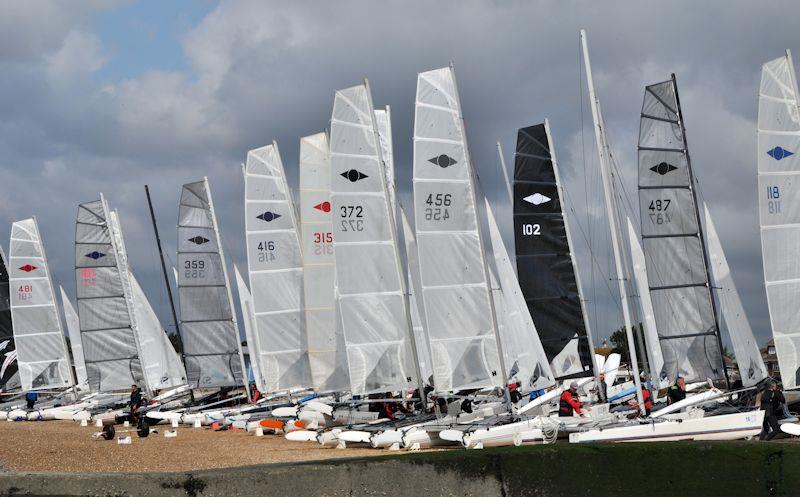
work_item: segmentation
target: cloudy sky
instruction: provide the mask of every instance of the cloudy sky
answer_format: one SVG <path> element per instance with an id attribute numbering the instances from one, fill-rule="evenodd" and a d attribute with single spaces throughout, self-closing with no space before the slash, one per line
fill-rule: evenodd
<path id="1" fill-rule="evenodd" d="M 74 220 L 77 203 L 96 199 L 101 191 L 120 212 L 133 267 L 166 325 L 170 321 L 142 185 L 150 184 L 167 252 L 173 253 L 180 184 L 209 176 L 228 254 L 240 267 L 244 261 L 241 163 L 247 150 L 277 140 L 294 186 L 299 137 L 328 128 L 334 90 L 370 80 L 376 106 L 391 105 L 399 187 L 408 195 L 410 189 L 413 105 L 417 72 L 454 62 L 475 166 L 512 243 L 507 193 L 499 177 L 495 141 L 500 140 L 510 164 L 517 128 L 550 119 L 568 198 L 573 200 L 575 235 L 596 337 L 603 338 L 621 321 L 607 288 L 611 267 L 588 102 L 580 68 L 578 30 L 587 28 L 597 89 L 620 167 L 635 199 L 635 149 L 643 86 L 677 75 L 693 161 L 704 199 L 709 203 L 749 317 L 760 342 L 770 334 L 762 277 L 755 179 L 757 95 L 761 64 L 791 48 L 800 50 L 794 2 L 521 1 L 391 1 L 292 2 L 177 0 L 168 2 L 0 0 L 0 220 L 5 248 L 12 221 L 37 215 L 56 281 L 74 295 L 73 260 Z M 589 241 L 598 264 L 590 264 Z"/>

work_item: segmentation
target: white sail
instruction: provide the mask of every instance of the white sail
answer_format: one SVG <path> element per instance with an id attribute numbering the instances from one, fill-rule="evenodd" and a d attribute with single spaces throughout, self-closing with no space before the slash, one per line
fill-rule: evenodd
<path id="1" fill-rule="evenodd" d="M 414 371 L 407 368 L 409 354 L 415 353 L 408 347 L 412 331 L 397 243 L 396 232 L 369 90 L 365 84 L 336 91 L 331 123 L 331 198 L 333 218 L 333 238 L 338 299 L 347 352 L 351 390 L 353 394 L 391 391 L 412 386 L 416 380 Z"/>
<path id="2" fill-rule="evenodd" d="M 306 333 L 303 287 L 303 262 L 295 210 L 277 145 L 273 144 L 249 151 L 245 168 L 245 224 L 247 232 L 247 250 L 251 290 L 254 304 L 255 328 L 255 354 L 266 383 L 263 389 L 267 392 L 283 391 L 311 386 Z"/>
<path id="3" fill-rule="evenodd" d="M 248 353 L 250 361 L 250 366 L 253 376 L 253 380 L 258 389 L 266 383 L 259 368 L 259 363 L 256 359 L 254 350 L 255 344 L 254 327 L 255 329 L 255 318 L 253 314 L 253 303 L 251 294 L 236 265 L 234 267 L 235 279 L 244 323 L 245 335 L 248 346 Z"/>
<path id="4" fill-rule="evenodd" d="M 337 325 L 337 317 L 335 309 L 335 269 L 330 192 L 331 177 L 328 138 L 325 132 L 301 138 L 299 168 L 301 237 L 303 248 L 303 269 L 308 353 L 313 386 L 316 391 L 340 391 L 349 389 L 346 351 L 341 327 Z"/>
<path id="5" fill-rule="evenodd" d="M 627 217 L 628 232 L 631 249 L 631 254 L 633 269 L 633 274 L 637 291 L 639 295 L 640 308 L 642 313 L 642 323 L 645 339 L 645 345 L 648 357 L 649 367 L 652 375 L 657 378 L 664 369 L 664 361 L 659 340 L 647 276 L 645 257 L 636 232 L 631 220 Z"/>
<path id="6" fill-rule="evenodd" d="M 509 369 L 507 373 L 510 381 L 517 380 L 525 390 L 537 390 L 547 388 L 555 384 L 555 379 L 515 273 L 490 204 L 488 200 L 484 198 L 498 281 L 504 313 L 498 310 L 499 324 L 503 323 L 500 329 L 500 338 L 503 343 L 503 349 L 505 356 L 505 363 Z"/>
<path id="7" fill-rule="evenodd" d="M 9 270 L 10 298 L 14 337 L 21 384 L 24 391 L 69 387 L 74 384 L 67 351 L 48 266 L 36 219 L 30 218 L 12 224 L 9 254 Z"/>
<path id="8" fill-rule="evenodd" d="M 80 325 L 78 315 L 62 286 L 60 291 L 62 306 L 69 338 L 76 378 L 76 385 L 79 390 L 89 390 L 89 386 L 80 334 Z"/>
<path id="9" fill-rule="evenodd" d="M 704 212 L 707 243 L 714 284 L 717 289 L 717 294 L 720 306 L 720 311 L 730 336 L 743 385 L 747 387 L 754 385 L 769 376 L 760 353 L 758 346 L 744 310 L 723 249 L 707 205 L 704 204 Z"/>
<path id="10" fill-rule="evenodd" d="M 422 292 L 434 372 L 434 388 L 441 392 L 465 389 L 498 386 L 502 384 L 501 360 L 498 351 L 496 319 L 488 278 L 477 216 L 473 175 L 461 120 L 461 110 L 452 69 L 448 67 L 418 74 L 414 139 L 414 199 L 415 223 L 419 253 Z"/>
<path id="11" fill-rule="evenodd" d="M 758 138 L 758 192 L 764 276 L 772 330 L 784 388 L 800 387 L 800 313 L 797 308 L 800 296 L 800 197 L 797 180 L 800 169 L 800 111 L 796 78 L 790 54 L 763 64 L 759 95 Z"/>
<path id="12" fill-rule="evenodd" d="M 181 320 L 180 327 L 188 384 L 193 388 L 207 388 L 239 386 L 246 382 L 240 336 L 236 319 L 224 254 L 208 181 L 204 180 L 183 185 L 179 207 L 178 236 L 178 288 Z"/>

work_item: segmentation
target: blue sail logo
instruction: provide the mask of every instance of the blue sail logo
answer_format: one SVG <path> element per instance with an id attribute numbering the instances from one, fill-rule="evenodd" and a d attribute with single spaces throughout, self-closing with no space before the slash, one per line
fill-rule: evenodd
<path id="1" fill-rule="evenodd" d="M 782 159 L 794 155 L 794 153 L 779 146 L 777 146 L 766 152 L 767 154 L 776 160 L 780 161 Z"/>

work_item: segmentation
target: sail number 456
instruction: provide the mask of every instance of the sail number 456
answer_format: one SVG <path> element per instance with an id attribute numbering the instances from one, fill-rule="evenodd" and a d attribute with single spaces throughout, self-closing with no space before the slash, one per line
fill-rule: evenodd
<path id="1" fill-rule="evenodd" d="M 446 208 L 452 204 L 452 194 L 448 193 L 447 194 L 437 193 L 436 194 L 430 193 L 425 202 L 426 206 L 425 211 L 425 219 L 429 221 L 444 221 L 449 219 L 450 217 L 449 209 Z"/>
<path id="2" fill-rule="evenodd" d="M 767 186 L 768 210 L 769 214 L 777 214 L 781 212 L 780 199 L 780 190 L 779 186 Z"/>

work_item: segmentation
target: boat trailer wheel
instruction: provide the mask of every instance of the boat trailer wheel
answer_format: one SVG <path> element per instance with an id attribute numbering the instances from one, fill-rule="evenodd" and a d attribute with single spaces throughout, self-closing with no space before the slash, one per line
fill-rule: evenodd
<path id="1" fill-rule="evenodd" d="M 149 436 L 150 432 L 150 428 L 148 424 L 142 421 L 137 424 L 136 430 L 123 430 L 119 432 L 116 431 L 113 425 L 109 424 L 104 426 L 101 433 L 101 437 L 106 440 L 113 440 L 117 433 L 125 433 L 136 432 L 137 436 L 141 438 L 145 438 Z"/>

